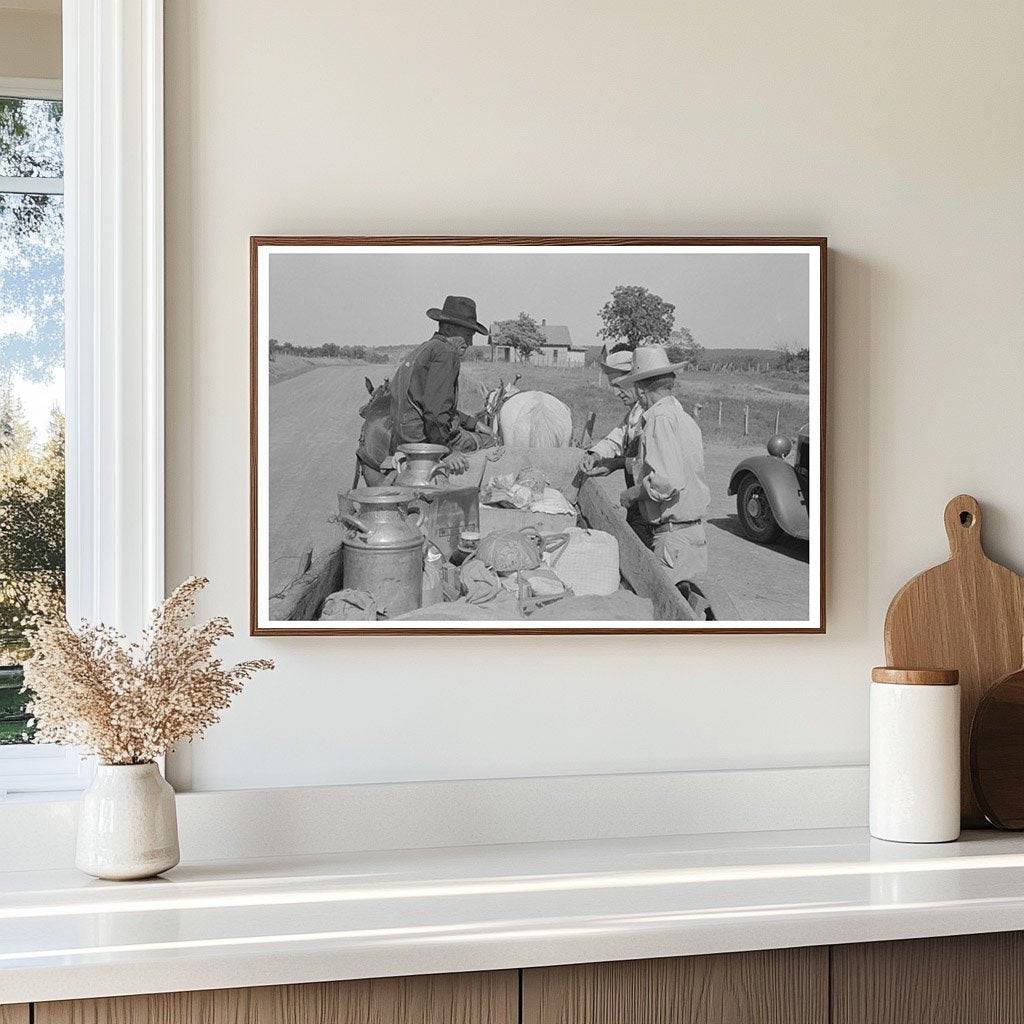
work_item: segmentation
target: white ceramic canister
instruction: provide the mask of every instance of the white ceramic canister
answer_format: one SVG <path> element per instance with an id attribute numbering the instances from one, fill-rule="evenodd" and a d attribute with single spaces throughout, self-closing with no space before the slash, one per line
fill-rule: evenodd
<path id="1" fill-rule="evenodd" d="M 75 865 L 84 872 L 102 879 L 121 880 L 148 878 L 173 867 L 180 861 L 174 791 L 162 776 L 156 764 L 151 762 L 137 765 L 97 765 L 93 782 L 81 797 Z"/>
<path id="2" fill-rule="evenodd" d="M 872 672 L 870 703 L 870 834 L 877 839 L 910 843 L 935 843 L 956 840 L 960 833 L 960 688 L 956 670 L 875 668 Z"/>

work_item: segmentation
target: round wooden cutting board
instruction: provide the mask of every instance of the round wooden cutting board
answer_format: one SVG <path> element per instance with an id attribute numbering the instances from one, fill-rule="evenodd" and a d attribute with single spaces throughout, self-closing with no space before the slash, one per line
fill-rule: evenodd
<path id="1" fill-rule="evenodd" d="M 971 729 L 970 746 L 971 777 L 974 796 L 987 820 L 996 827 L 1015 830 L 1024 829 L 1024 667 L 992 686 L 980 700 Z"/>
<path id="2" fill-rule="evenodd" d="M 986 820 L 972 792 L 969 745 L 971 726 L 977 706 L 989 687 L 1020 667 L 1022 637 L 1024 633 L 1024 578 L 987 558 L 982 547 L 982 513 L 977 500 L 968 495 L 958 495 L 947 504 L 944 516 L 951 559 L 919 574 L 902 587 L 893 598 L 886 615 L 884 636 L 887 665 L 898 667 L 959 669 L 962 695 L 961 742 L 961 813 L 964 827 L 984 826 Z"/>

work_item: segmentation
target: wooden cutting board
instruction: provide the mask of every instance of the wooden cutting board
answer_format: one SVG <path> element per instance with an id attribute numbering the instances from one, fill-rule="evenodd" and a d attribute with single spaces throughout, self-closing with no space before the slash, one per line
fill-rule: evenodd
<path id="1" fill-rule="evenodd" d="M 1024 627 L 1024 578 L 987 558 L 982 547 L 982 511 L 975 498 L 960 494 L 947 504 L 944 515 L 951 559 L 912 578 L 893 598 L 886 615 L 884 635 L 887 665 L 903 668 L 958 668 L 962 695 L 961 748 L 961 812 L 964 827 L 984 827 L 985 819 L 972 793 L 969 754 L 970 729 L 978 703 L 991 685 L 1019 668 Z"/>
<path id="2" fill-rule="evenodd" d="M 981 699 L 972 723 L 970 757 L 973 792 L 988 822 L 1000 828 L 1018 830 L 1024 829 L 1024 667 L 993 685 Z"/>

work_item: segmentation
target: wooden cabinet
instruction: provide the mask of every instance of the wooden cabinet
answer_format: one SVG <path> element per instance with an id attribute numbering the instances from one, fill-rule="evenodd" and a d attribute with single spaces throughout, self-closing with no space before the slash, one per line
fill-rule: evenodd
<path id="1" fill-rule="evenodd" d="M 518 972 L 514 971 L 491 972 L 223 990 L 45 1003 L 35 1005 L 34 1024 L 516 1024 L 518 1017 Z"/>
<path id="2" fill-rule="evenodd" d="M 0 1006 L 0 1024 L 141 1024 L 1024 1024 L 1024 933 L 997 934 L 738 953 L 488 972 L 125 997 L 35 1004 L 33 1017 L 26 1006 Z"/>
<path id="3" fill-rule="evenodd" d="M 522 1024 L 770 1024 L 825 1024 L 828 1020 L 828 948 L 816 947 L 524 970 L 522 981 Z"/>
<path id="4" fill-rule="evenodd" d="M 1024 933 L 995 933 L 991 934 L 832 946 L 832 1024 L 1024 1024 Z"/>

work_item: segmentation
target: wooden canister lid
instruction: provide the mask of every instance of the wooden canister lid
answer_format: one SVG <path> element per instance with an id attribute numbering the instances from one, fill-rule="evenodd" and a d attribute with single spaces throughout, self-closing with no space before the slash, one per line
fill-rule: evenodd
<path id="1" fill-rule="evenodd" d="M 871 678 L 873 682 L 891 684 L 944 686 L 957 685 L 959 681 L 959 674 L 957 669 L 907 669 L 888 667 L 876 667 L 872 669 Z"/>

